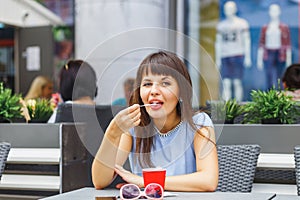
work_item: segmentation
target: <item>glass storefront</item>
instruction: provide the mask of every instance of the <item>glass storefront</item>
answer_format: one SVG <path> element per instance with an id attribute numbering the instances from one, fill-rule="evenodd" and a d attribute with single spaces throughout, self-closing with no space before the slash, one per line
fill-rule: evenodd
<path id="1" fill-rule="evenodd" d="M 213 65 L 209 59 L 205 59 L 206 55 L 200 55 L 200 68 L 202 68 L 214 77 L 214 81 L 208 82 L 200 81 L 201 101 L 202 105 L 207 100 L 211 100 L 231 98 L 236 98 L 242 101 L 246 101 L 250 100 L 250 94 L 251 90 L 256 89 L 266 90 L 273 86 L 277 87 L 278 79 L 280 79 L 285 69 L 289 64 L 298 62 L 299 58 L 299 11 L 299 1 L 293 0 L 286 1 L 270 0 L 266 1 L 238 0 L 231 1 L 232 6 L 225 0 L 214 0 L 196 1 L 190 0 L 188 4 L 189 9 L 185 14 L 189 26 L 187 30 L 194 29 L 193 24 L 197 26 L 197 21 L 190 20 L 199 20 L 199 43 L 215 62 Z M 191 12 L 195 12 L 195 7 L 200 3 L 199 14 L 199 19 L 193 19 L 189 18 Z M 246 48 L 247 40 L 244 32 L 248 32 L 249 45 Z M 220 76 L 211 69 L 219 68 Z M 208 63 L 204 60 L 209 60 Z"/>

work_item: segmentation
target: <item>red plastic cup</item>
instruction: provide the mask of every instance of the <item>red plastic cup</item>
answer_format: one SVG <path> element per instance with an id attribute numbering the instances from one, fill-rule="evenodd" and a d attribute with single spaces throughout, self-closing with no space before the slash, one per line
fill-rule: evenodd
<path id="1" fill-rule="evenodd" d="M 142 170 L 143 174 L 144 186 L 145 187 L 150 183 L 156 183 L 161 185 L 163 189 L 164 189 L 166 173 L 166 169 L 160 168 L 147 168 Z"/>

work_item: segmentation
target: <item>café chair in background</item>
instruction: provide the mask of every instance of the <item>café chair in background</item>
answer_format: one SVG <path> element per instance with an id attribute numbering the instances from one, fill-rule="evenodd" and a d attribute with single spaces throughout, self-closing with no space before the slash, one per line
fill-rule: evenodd
<path id="1" fill-rule="evenodd" d="M 256 144 L 246 144 L 242 145 L 217 145 L 219 168 L 219 181 L 218 186 L 216 191 L 225 192 L 251 192 L 257 164 L 259 153 L 260 155 L 260 146 Z"/>
<path id="2" fill-rule="evenodd" d="M 85 154 L 87 150 L 87 164 L 85 172 L 81 173 L 89 178 L 88 182 L 85 186 L 93 187 L 91 171 L 92 163 L 95 155 L 100 145 L 104 135 L 105 131 L 113 117 L 121 110 L 125 108 L 124 106 L 100 105 L 91 105 L 77 104 L 63 103 L 58 105 L 56 118 L 55 123 L 68 122 L 82 122 L 86 124 L 86 135 L 83 137 L 80 136 L 81 141 L 86 148 L 85 152 L 82 148 L 82 154 Z M 123 180 L 118 176 L 115 180 L 109 187 L 115 188 L 116 184 Z M 129 163 L 130 162 L 126 161 L 124 168 L 129 169 Z"/>
<path id="3" fill-rule="evenodd" d="M 4 170 L 7 159 L 11 146 L 11 144 L 6 142 L 0 142 L 0 179 L 1 181 L 2 174 Z"/>

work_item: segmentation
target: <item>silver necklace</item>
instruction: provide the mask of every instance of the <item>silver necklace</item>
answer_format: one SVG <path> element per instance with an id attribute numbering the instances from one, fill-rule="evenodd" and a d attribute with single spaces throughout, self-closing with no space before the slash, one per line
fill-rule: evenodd
<path id="1" fill-rule="evenodd" d="M 165 133 L 161 133 L 157 128 L 155 125 L 154 127 L 156 131 L 160 137 L 167 137 L 171 135 L 173 133 L 179 129 L 182 123 L 182 121 L 180 121 L 180 123 L 175 127 L 169 131 Z"/>

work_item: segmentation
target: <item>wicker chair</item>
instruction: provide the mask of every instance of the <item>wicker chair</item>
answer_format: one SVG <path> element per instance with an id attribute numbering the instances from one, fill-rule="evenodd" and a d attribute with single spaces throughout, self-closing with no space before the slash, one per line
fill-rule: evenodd
<path id="1" fill-rule="evenodd" d="M 218 145 L 217 148 L 218 152 L 219 172 L 219 181 L 217 191 L 224 192 L 251 192 L 251 191 L 256 169 L 258 157 L 260 153 L 260 146 L 255 144 L 251 145 L 245 145 Z"/>
<path id="2" fill-rule="evenodd" d="M 10 147 L 11 147 L 10 143 L 4 142 L 0 142 L 0 179 L 1 181 L 2 174 L 4 170 L 5 164 L 8 156 L 9 150 L 10 152 Z"/>
<path id="3" fill-rule="evenodd" d="M 298 145 L 294 147 L 294 151 L 295 165 L 296 183 L 297 187 L 297 193 L 299 197 L 300 195 L 300 145 Z"/>

